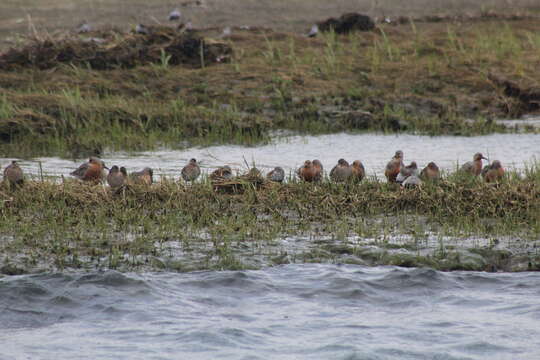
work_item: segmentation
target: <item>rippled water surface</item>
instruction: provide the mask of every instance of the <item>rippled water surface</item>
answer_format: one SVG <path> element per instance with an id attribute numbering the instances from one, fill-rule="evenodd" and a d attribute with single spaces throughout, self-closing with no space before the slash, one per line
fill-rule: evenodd
<path id="1" fill-rule="evenodd" d="M 155 169 L 155 174 L 178 176 L 179 171 L 191 157 L 195 157 L 209 170 L 228 163 L 237 169 L 245 170 L 243 156 L 251 164 L 254 160 L 258 167 L 265 169 L 281 166 L 290 172 L 297 168 L 307 159 L 319 158 L 328 170 L 336 164 L 338 159 L 342 157 L 350 161 L 360 158 L 366 167 L 368 174 L 382 175 L 384 167 L 397 149 L 404 150 L 405 162 L 416 160 L 421 167 L 434 160 L 442 169 L 455 170 L 456 164 L 471 160 L 474 152 L 482 152 L 491 159 L 500 159 L 505 167 L 520 169 L 535 159 L 540 159 L 540 135 L 528 134 L 500 134 L 471 137 L 434 137 L 410 135 L 340 134 L 318 136 L 290 136 L 277 138 L 270 144 L 256 147 L 234 146 L 218 146 L 134 153 L 113 153 L 102 156 L 108 165 L 124 165 L 131 172 L 148 166 Z M 67 175 L 85 159 L 76 162 L 57 158 L 40 158 L 21 162 L 28 173 L 39 174 L 38 162 L 42 161 L 45 175 Z M 5 165 L 9 159 L 0 159 L 0 164 Z"/>
<path id="2" fill-rule="evenodd" d="M 441 273 L 434 270 L 330 265 L 287 265 L 258 271 L 131 274 L 112 272 L 77 274 L 50 274 L 7 277 L 0 279 L 0 359 L 172 359 L 522 359 L 540 359 L 540 273 L 489 274 L 468 272 Z"/>

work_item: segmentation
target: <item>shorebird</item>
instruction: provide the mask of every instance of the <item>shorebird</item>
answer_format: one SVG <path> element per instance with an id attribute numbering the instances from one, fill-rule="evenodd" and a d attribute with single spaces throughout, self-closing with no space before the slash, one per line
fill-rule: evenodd
<path id="1" fill-rule="evenodd" d="M 363 165 L 360 160 L 355 160 L 352 165 L 352 169 L 353 179 L 354 181 L 358 182 L 362 181 L 365 176 L 365 169 Z"/>
<path id="2" fill-rule="evenodd" d="M 319 32 L 318 25 L 316 24 L 314 24 L 311 28 L 309 33 L 305 36 L 309 37 L 313 37 L 317 36 L 318 32 Z"/>
<path id="3" fill-rule="evenodd" d="M 13 160 L 10 165 L 5 168 L 3 174 L 3 180 L 8 183 L 10 187 L 21 186 L 24 182 L 24 175 L 23 171 L 18 164 L 17 161 Z"/>
<path id="4" fill-rule="evenodd" d="M 413 175 L 418 177 L 418 170 L 417 163 L 413 161 L 407 166 L 401 166 L 400 171 L 396 178 L 396 182 L 400 184 L 402 184 L 408 177 L 413 176 Z"/>
<path id="5" fill-rule="evenodd" d="M 231 35 L 232 31 L 230 26 L 228 26 L 224 28 L 221 35 L 219 36 L 222 38 L 227 37 Z"/>
<path id="6" fill-rule="evenodd" d="M 182 178 L 187 182 L 191 181 L 192 182 L 196 180 L 199 176 L 201 172 L 200 169 L 199 165 L 197 163 L 196 159 L 192 158 L 187 165 L 182 168 L 181 174 Z"/>
<path id="7" fill-rule="evenodd" d="M 401 185 L 406 188 L 418 186 L 422 184 L 422 181 L 416 172 L 409 176 L 403 181 Z"/>
<path id="8" fill-rule="evenodd" d="M 107 176 L 107 182 L 112 189 L 117 189 L 123 186 L 125 183 L 127 179 L 127 172 L 124 166 L 119 168 L 117 165 L 114 165 L 110 170 Z"/>
<path id="9" fill-rule="evenodd" d="M 391 161 L 387 163 L 385 170 L 385 175 L 389 183 L 395 183 L 398 175 L 400 172 L 402 166 L 403 168 L 403 153 L 401 150 L 397 150 Z"/>
<path id="10" fill-rule="evenodd" d="M 297 174 L 300 179 L 305 181 L 307 182 L 311 182 L 318 181 L 318 177 L 320 176 L 317 168 L 313 165 L 312 161 L 308 160 L 304 161 L 304 165 L 297 170 Z"/>
<path id="11" fill-rule="evenodd" d="M 333 181 L 338 182 L 344 182 L 348 181 L 351 177 L 353 173 L 351 167 L 347 161 L 343 159 L 339 159 L 337 165 L 333 167 L 331 171 L 330 172 L 330 177 Z"/>
<path id="12" fill-rule="evenodd" d="M 169 13 L 168 20 L 171 21 L 179 20 L 181 16 L 181 12 L 177 9 L 174 9 Z"/>
<path id="13" fill-rule="evenodd" d="M 80 24 L 78 25 L 76 29 L 77 33 L 87 33 L 91 31 L 92 31 L 92 27 L 90 26 L 86 20 L 85 20 Z"/>
<path id="14" fill-rule="evenodd" d="M 424 181 L 431 180 L 438 180 L 440 177 L 440 172 L 438 166 L 433 162 L 429 162 L 427 166 L 421 171 L 420 176 Z"/>
<path id="15" fill-rule="evenodd" d="M 149 34 L 149 30 L 145 25 L 141 24 L 137 24 L 135 30 L 135 31 L 137 34 L 141 34 L 148 35 Z"/>
<path id="16" fill-rule="evenodd" d="M 96 182 L 101 182 L 105 176 L 104 175 L 104 169 L 109 170 L 101 159 L 91 156 L 88 162 L 81 164 L 77 169 L 69 174 L 83 181 Z"/>
<path id="17" fill-rule="evenodd" d="M 220 167 L 215 170 L 211 173 L 209 177 L 211 181 L 222 180 L 230 180 L 233 176 L 231 168 L 227 165 Z"/>
<path id="18" fill-rule="evenodd" d="M 275 182 L 279 182 L 279 183 L 283 182 L 285 175 L 285 171 L 280 167 L 275 167 L 274 169 L 269 172 L 268 172 L 267 176 L 266 176 L 268 180 Z"/>
<path id="19" fill-rule="evenodd" d="M 480 175 L 480 174 L 482 170 L 482 159 L 486 159 L 487 160 L 481 153 L 476 153 L 473 158 L 473 161 L 470 161 L 463 164 L 460 169 L 461 172 L 468 173 L 473 175 L 476 176 Z"/>
<path id="20" fill-rule="evenodd" d="M 130 178 L 130 179 L 134 184 L 145 185 L 151 185 L 153 182 L 153 171 L 151 168 L 147 167 L 142 170 L 143 171 L 135 172 L 131 173 Z"/>
<path id="21" fill-rule="evenodd" d="M 505 172 L 500 161 L 499 160 L 495 160 L 490 164 L 492 165 L 486 165 L 482 170 L 481 174 L 484 179 L 487 183 L 496 182 L 502 179 L 504 175 Z"/>
<path id="22" fill-rule="evenodd" d="M 314 181 L 321 181 L 323 177 L 323 166 L 321 162 L 317 159 L 312 160 L 312 164 L 315 170 L 315 177 Z"/>

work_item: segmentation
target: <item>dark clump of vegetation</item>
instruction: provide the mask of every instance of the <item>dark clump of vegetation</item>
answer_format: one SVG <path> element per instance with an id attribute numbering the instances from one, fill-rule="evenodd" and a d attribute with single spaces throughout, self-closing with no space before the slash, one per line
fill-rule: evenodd
<path id="1" fill-rule="evenodd" d="M 345 34 L 354 31 L 369 31 L 375 29 L 375 24 L 369 16 L 361 14 L 355 13 L 347 13 L 338 18 L 330 18 L 318 23 L 319 30 L 325 32 L 329 31 L 333 31 L 338 34 Z"/>
<path id="2" fill-rule="evenodd" d="M 55 67 L 62 63 L 88 67 L 97 70 L 120 68 L 130 69 L 136 66 L 152 64 L 181 65 L 187 65 L 201 67 L 215 63 L 228 61 L 232 53 L 232 49 L 228 44 L 212 40 L 207 40 L 191 31 L 161 26 L 152 26 L 147 29 L 148 34 L 128 33 L 122 33 L 114 30 L 89 33 L 87 37 L 81 39 L 72 35 L 56 39 L 48 37 L 44 38 L 35 38 L 28 44 L 20 48 L 13 48 L 0 56 L 0 70 L 15 70 L 27 67 L 33 67 L 43 70 Z"/>

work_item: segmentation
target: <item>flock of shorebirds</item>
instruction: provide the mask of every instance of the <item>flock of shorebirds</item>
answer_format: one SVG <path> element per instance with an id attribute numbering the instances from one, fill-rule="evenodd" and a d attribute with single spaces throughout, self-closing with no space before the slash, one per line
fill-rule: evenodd
<path id="1" fill-rule="evenodd" d="M 128 174 L 126 168 L 115 165 L 109 169 L 102 160 L 96 157 L 90 157 L 88 161 L 82 164 L 75 170 L 70 175 L 84 182 L 99 183 L 106 180 L 111 188 L 117 189 L 129 184 L 151 185 L 154 181 L 152 168 L 148 168 Z M 387 164 L 385 170 L 385 175 L 389 183 L 397 183 L 405 187 L 418 186 L 424 181 L 433 181 L 441 178 L 439 167 L 433 162 L 428 163 L 420 172 L 415 161 L 406 166 L 403 162 L 403 152 L 399 149 Z M 496 160 L 490 164 L 483 166 L 482 160 L 488 160 L 480 153 L 476 153 L 472 160 L 462 165 L 459 171 L 472 176 L 481 176 L 487 182 L 496 182 L 503 178 L 504 170 L 500 161 Z M 354 160 L 351 166 L 345 159 L 339 159 L 337 164 L 331 170 L 329 174 L 330 179 L 335 182 L 360 182 L 366 175 L 365 169 L 360 160 Z M 302 166 L 295 171 L 298 178 L 307 182 L 320 182 L 323 178 L 323 164 L 318 160 L 306 160 Z M 19 186 L 24 184 L 24 172 L 15 160 L 3 170 L 3 180 L 12 186 Z M 187 182 L 194 182 L 201 174 L 201 169 L 196 159 L 192 159 L 181 169 L 181 178 Z M 231 180 L 234 178 L 232 169 L 226 165 L 215 169 L 209 176 L 210 180 L 214 182 Z M 282 183 L 285 178 L 285 171 L 280 167 L 276 167 L 265 176 L 270 181 Z M 261 173 L 256 168 L 252 168 L 247 175 L 250 176 L 261 177 Z"/>

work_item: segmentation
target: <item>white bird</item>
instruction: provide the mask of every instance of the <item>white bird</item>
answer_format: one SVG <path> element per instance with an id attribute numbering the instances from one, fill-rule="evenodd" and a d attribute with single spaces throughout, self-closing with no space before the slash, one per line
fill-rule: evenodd
<path id="1" fill-rule="evenodd" d="M 169 13 L 168 20 L 171 21 L 179 20 L 181 16 L 181 12 L 177 9 L 175 9 Z"/>
<path id="2" fill-rule="evenodd" d="M 88 21 L 84 21 L 79 25 L 78 26 L 76 30 L 79 33 L 86 33 L 91 31 L 92 29 L 92 27 L 86 22 Z"/>
<path id="3" fill-rule="evenodd" d="M 224 28 L 222 33 L 221 36 L 222 37 L 230 36 L 231 34 L 231 27 L 228 26 Z"/>
<path id="4" fill-rule="evenodd" d="M 413 161 L 407 166 L 402 166 L 399 173 L 396 178 L 396 182 L 402 184 L 407 179 L 412 176 L 416 176 L 417 177 L 419 176 L 418 171 L 417 163 Z"/>
<path id="5" fill-rule="evenodd" d="M 318 34 L 319 28 L 318 30 L 318 25 L 316 24 L 312 26 L 310 31 L 307 35 L 307 37 L 314 37 Z"/>
<path id="6" fill-rule="evenodd" d="M 138 24 L 135 29 L 135 32 L 139 34 L 143 34 L 148 35 L 149 33 L 149 31 L 147 27 L 142 24 Z"/>
<path id="7" fill-rule="evenodd" d="M 421 185 L 422 183 L 421 179 L 415 174 L 413 174 L 405 179 L 402 184 L 403 187 L 413 187 Z"/>

